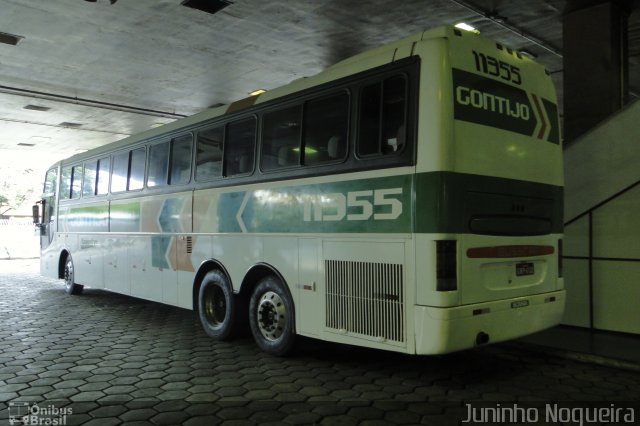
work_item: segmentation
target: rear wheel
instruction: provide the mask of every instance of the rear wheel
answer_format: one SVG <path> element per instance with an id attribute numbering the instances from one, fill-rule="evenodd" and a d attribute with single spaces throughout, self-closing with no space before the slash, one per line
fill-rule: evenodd
<path id="1" fill-rule="evenodd" d="M 66 259 L 65 262 L 63 278 L 64 278 L 66 292 L 71 295 L 77 295 L 82 294 L 83 286 L 75 283 L 75 277 L 73 261 L 71 255 L 69 254 Z"/>
<path id="2" fill-rule="evenodd" d="M 270 276 L 262 279 L 253 292 L 250 300 L 249 313 L 250 328 L 257 345 L 264 351 L 273 355 L 280 356 L 288 354 L 293 348 L 295 337 L 293 303 L 287 289 L 282 281 L 274 276 Z"/>
<path id="3" fill-rule="evenodd" d="M 217 340 L 228 340 L 234 337 L 236 329 L 238 325 L 238 304 L 234 295 L 230 284 L 225 275 L 218 271 L 213 271 L 206 274 L 199 291 L 198 307 L 199 317 L 204 330 L 208 335 Z"/>

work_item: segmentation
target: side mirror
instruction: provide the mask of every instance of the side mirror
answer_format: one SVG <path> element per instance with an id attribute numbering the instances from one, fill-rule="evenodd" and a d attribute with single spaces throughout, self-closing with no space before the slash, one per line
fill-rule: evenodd
<path id="1" fill-rule="evenodd" d="M 37 225 L 41 224 L 40 223 L 40 217 L 39 206 L 36 204 L 32 206 L 32 211 L 33 223 Z"/>

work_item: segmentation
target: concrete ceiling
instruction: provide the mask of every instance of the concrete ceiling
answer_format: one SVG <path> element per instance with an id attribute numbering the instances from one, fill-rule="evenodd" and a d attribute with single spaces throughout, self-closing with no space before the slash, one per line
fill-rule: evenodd
<path id="1" fill-rule="evenodd" d="M 444 24 L 469 23 L 486 35 L 516 49 L 524 49 L 534 54 L 551 72 L 560 96 L 562 85 L 562 15 L 565 0 L 407 0 L 399 1 L 365 0 L 236 0 L 216 14 L 210 14 L 181 5 L 181 0 L 100 0 L 94 2 L 75 0 L 0 0 L 0 32 L 22 37 L 16 45 L 0 44 L 0 155 L 17 150 L 30 158 L 50 162 L 198 112 L 210 106 L 244 98 L 254 89 L 271 89 L 303 76 L 311 75 L 344 58 L 424 29 Z M 630 84 L 634 92 L 640 92 L 640 26 L 634 13 L 630 21 Z"/>

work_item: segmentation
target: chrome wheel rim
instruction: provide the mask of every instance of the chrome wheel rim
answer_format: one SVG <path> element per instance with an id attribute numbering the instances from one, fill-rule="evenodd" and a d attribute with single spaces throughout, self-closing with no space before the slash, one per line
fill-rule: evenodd
<path id="1" fill-rule="evenodd" d="M 263 337 L 269 341 L 275 341 L 279 339 L 284 332 L 286 324 L 286 310 L 285 305 L 281 297 L 276 293 L 272 291 L 267 291 L 260 299 L 257 309 L 258 327 Z"/>
<path id="2" fill-rule="evenodd" d="M 74 271 L 73 264 L 71 260 L 68 260 L 65 265 L 64 275 L 65 285 L 67 288 L 71 288 L 71 287 L 74 283 Z"/>

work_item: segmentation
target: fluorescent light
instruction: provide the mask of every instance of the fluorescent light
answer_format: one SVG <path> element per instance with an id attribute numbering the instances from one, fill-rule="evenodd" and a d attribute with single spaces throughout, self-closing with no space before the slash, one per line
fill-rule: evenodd
<path id="1" fill-rule="evenodd" d="M 466 23 L 462 22 L 453 25 L 457 28 L 467 31 L 477 33 L 479 33 L 479 31 L 474 27 Z"/>
<path id="2" fill-rule="evenodd" d="M 258 89 L 248 93 L 251 96 L 256 96 L 266 92 L 266 90 L 262 89 Z"/>

